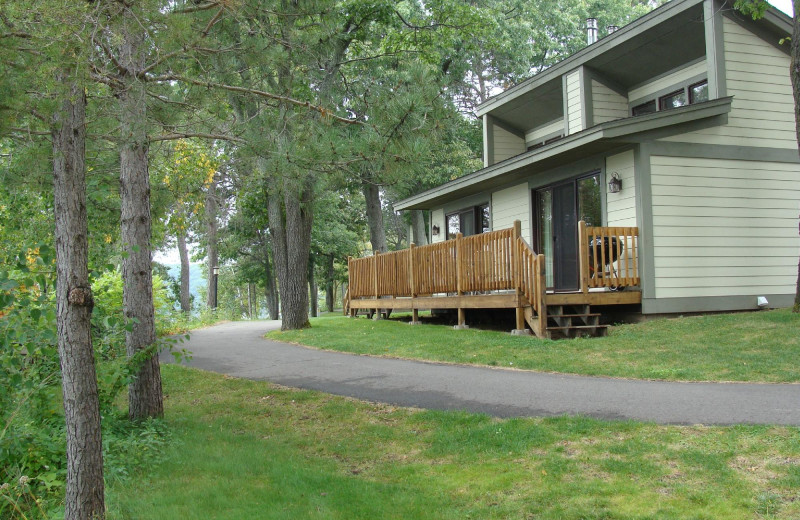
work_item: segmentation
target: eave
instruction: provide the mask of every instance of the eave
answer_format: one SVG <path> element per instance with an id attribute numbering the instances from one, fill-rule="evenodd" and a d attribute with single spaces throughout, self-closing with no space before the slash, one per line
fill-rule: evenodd
<path id="1" fill-rule="evenodd" d="M 542 72 L 518 84 L 487 100 L 476 108 L 476 114 L 480 117 L 506 103 L 535 89 L 553 79 L 569 71 L 574 69 L 616 46 L 636 37 L 650 28 L 696 5 L 701 3 L 705 0 L 673 0 L 637 19 L 613 33 L 584 48 Z"/>
<path id="2" fill-rule="evenodd" d="M 492 115 L 502 111 L 503 106 L 555 80 L 564 74 L 576 69 L 581 66 L 595 67 L 597 60 L 610 51 L 632 45 L 638 45 L 637 40 L 651 30 L 688 11 L 708 0 L 673 0 L 669 2 L 575 53 L 557 64 L 487 100 L 476 108 L 476 114 L 481 117 L 487 114 Z M 762 19 L 755 21 L 737 11 L 728 10 L 723 13 L 734 20 L 747 26 L 766 41 L 777 45 L 778 40 L 792 33 L 792 21 L 789 16 L 771 7 L 764 14 Z M 780 46 L 784 52 L 788 52 L 788 45 Z M 604 66 L 598 66 L 597 70 L 604 71 Z"/>
<path id="3" fill-rule="evenodd" d="M 698 127 L 723 125 L 731 108 L 732 96 L 642 116 L 631 117 L 604 123 L 571 135 L 540 148 L 523 153 L 491 166 L 461 177 L 438 187 L 400 201 L 393 206 L 397 210 L 431 209 L 450 201 L 528 178 L 542 171 L 627 144 L 693 130 Z"/>

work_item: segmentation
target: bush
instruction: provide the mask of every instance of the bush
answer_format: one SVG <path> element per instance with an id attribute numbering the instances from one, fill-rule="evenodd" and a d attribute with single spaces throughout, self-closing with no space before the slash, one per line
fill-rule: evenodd
<path id="1" fill-rule="evenodd" d="M 65 425 L 61 401 L 60 370 L 57 346 L 57 329 L 54 296 L 55 279 L 53 249 L 43 246 L 19 253 L 10 267 L 0 269 L 0 518 L 46 518 L 57 516 L 62 504 L 66 475 Z M 114 270 L 98 275 L 93 284 L 96 305 L 93 316 L 93 338 L 100 397 L 106 474 L 112 478 L 124 478 L 131 471 L 154 460 L 167 440 L 165 424 L 159 420 L 131 424 L 113 403 L 129 382 L 141 359 L 163 345 L 156 345 L 133 360 L 127 360 L 124 351 L 124 336 L 127 329 L 122 312 L 122 283 L 119 271 Z M 171 307 L 162 281 L 156 277 L 154 294 L 158 316 L 169 316 Z"/>

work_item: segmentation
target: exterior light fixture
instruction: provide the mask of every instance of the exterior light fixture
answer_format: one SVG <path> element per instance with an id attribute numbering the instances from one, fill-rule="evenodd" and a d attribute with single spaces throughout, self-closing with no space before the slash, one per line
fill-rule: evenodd
<path id="1" fill-rule="evenodd" d="M 613 172 L 610 179 L 608 183 L 608 189 L 609 193 L 617 193 L 621 191 L 622 187 L 622 181 L 619 176 L 617 172 Z"/>
<path id="2" fill-rule="evenodd" d="M 440 228 L 438 225 L 434 225 L 432 228 L 432 235 L 437 236 L 438 236 L 440 232 Z"/>

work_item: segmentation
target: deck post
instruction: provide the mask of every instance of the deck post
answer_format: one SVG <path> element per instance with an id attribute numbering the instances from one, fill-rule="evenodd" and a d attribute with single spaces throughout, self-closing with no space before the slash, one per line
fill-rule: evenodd
<path id="1" fill-rule="evenodd" d="M 418 313 L 415 303 L 415 299 L 417 292 L 415 286 L 416 278 L 414 274 L 415 264 L 414 258 L 416 246 L 413 242 L 409 244 L 409 286 L 412 310 L 412 319 L 409 325 L 416 325 L 420 324 Z"/>
<path id="2" fill-rule="evenodd" d="M 379 278 L 378 267 L 378 257 L 381 252 L 375 251 L 372 258 L 374 265 L 374 296 L 376 300 L 379 299 L 379 288 L 378 283 Z M 380 308 L 375 308 L 373 318 L 374 320 L 378 320 L 382 319 L 381 315 Z"/>
<path id="3" fill-rule="evenodd" d="M 464 294 L 462 283 L 463 277 L 463 247 L 462 242 L 463 236 L 460 232 L 456 234 L 455 242 L 456 260 L 456 285 L 458 297 Z M 457 330 L 469 329 L 465 322 L 465 309 L 461 307 L 457 307 L 457 324 L 454 328 Z M 459 303 L 461 302 L 461 298 L 459 298 Z"/>
<path id="4" fill-rule="evenodd" d="M 516 300 L 516 313 L 515 328 L 511 334 L 522 335 L 527 334 L 527 328 L 525 325 L 524 308 L 522 305 L 522 292 L 521 288 L 524 278 L 522 275 L 521 264 L 520 242 L 521 234 L 521 220 L 515 220 L 513 225 L 512 240 L 512 277 Z"/>
<path id="5" fill-rule="evenodd" d="M 536 260 L 536 275 L 537 281 L 535 285 L 537 289 L 534 297 L 537 303 L 538 323 L 540 333 L 540 337 L 548 337 L 547 332 L 547 324 L 548 314 L 546 300 L 546 283 L 545 256 L 539 253 Z"/>
<path id="6" fill-rule="evenodd" d="M 578 224 L 578 253 L 579 261 L 580 285 L 582 293 L 587 294 L 588 292 L 588 277 L 589 269 L 588 265 L 589 245 L 587 241 L 586 222 L 582 220 Z"/>
<path id="7" fill-rule="evenodd" d="M 348 303 L 349 301 L 349 290 L 352 286 L 351 282 L 352 270 L 352 257 L 348 255 L 347 257 L 348 273 L 348 288 L 343 298 L 342 304 L 343 308 L 343 313 L 346 317 L 350 315 L 350 311 Z"/>

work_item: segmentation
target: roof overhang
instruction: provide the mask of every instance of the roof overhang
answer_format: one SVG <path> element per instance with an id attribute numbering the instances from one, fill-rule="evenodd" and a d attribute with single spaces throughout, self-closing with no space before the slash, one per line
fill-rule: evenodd
<path id="1" fill-rule="evenodd" d="M 613 149 L 625 144 L 635 143 L 684 132 L 707 126 L 717 126 L 726 122 L 727 115 L 731 108 L 732 96 L 669 110 L 607 122 L 576 133 L 537 149 L 529 151 L 403 200 L 394 205 L 395 210 L 432 209 L 453 200 L 526 179 L 541 172 Z"/>
<path id="2" fill-rule="evenodd" d="M 623 46 L 636 39 L 645 32 L 662 24 L 667 20 L 702 3 L 705 0 L 673 0 L 639 18 L 611 34 L 584 48 L 542 72 L 487 100 L 476 108 L 476 115 L 482 116 L 513 100 L 566 73 L 617 47 Z"/>
<path id="3" fill-rule="evenodd" d="M 546 96 L 555 84 L 559 86 L 562 75 L 583 66 L 599 73 L 608 81 L 608 86 L 614 86 L 623 91 L 631 88 L 659 74 L 705 56 L 706 49 L 703 25 L 703 3 L 710 0 L 672 0 L 534 76 L 487 100 L 476 108 L 477 116 L 490 115 L 524 131 L 528 130 L 537 110 L 548 110 L 553 104 L 549 98 L 540 101 L 537 96 Z M 767 41 L 776 45 L 779 40 L 792 32 L 792 18 L 773 8 L 769 8 L 761 19 L 755 21 L 735 10 L 723 10 L 724 14 L 739 23 L 744 24 Z M 784 45 L 783 50 L 788 53 L 788 46 Z"/>

